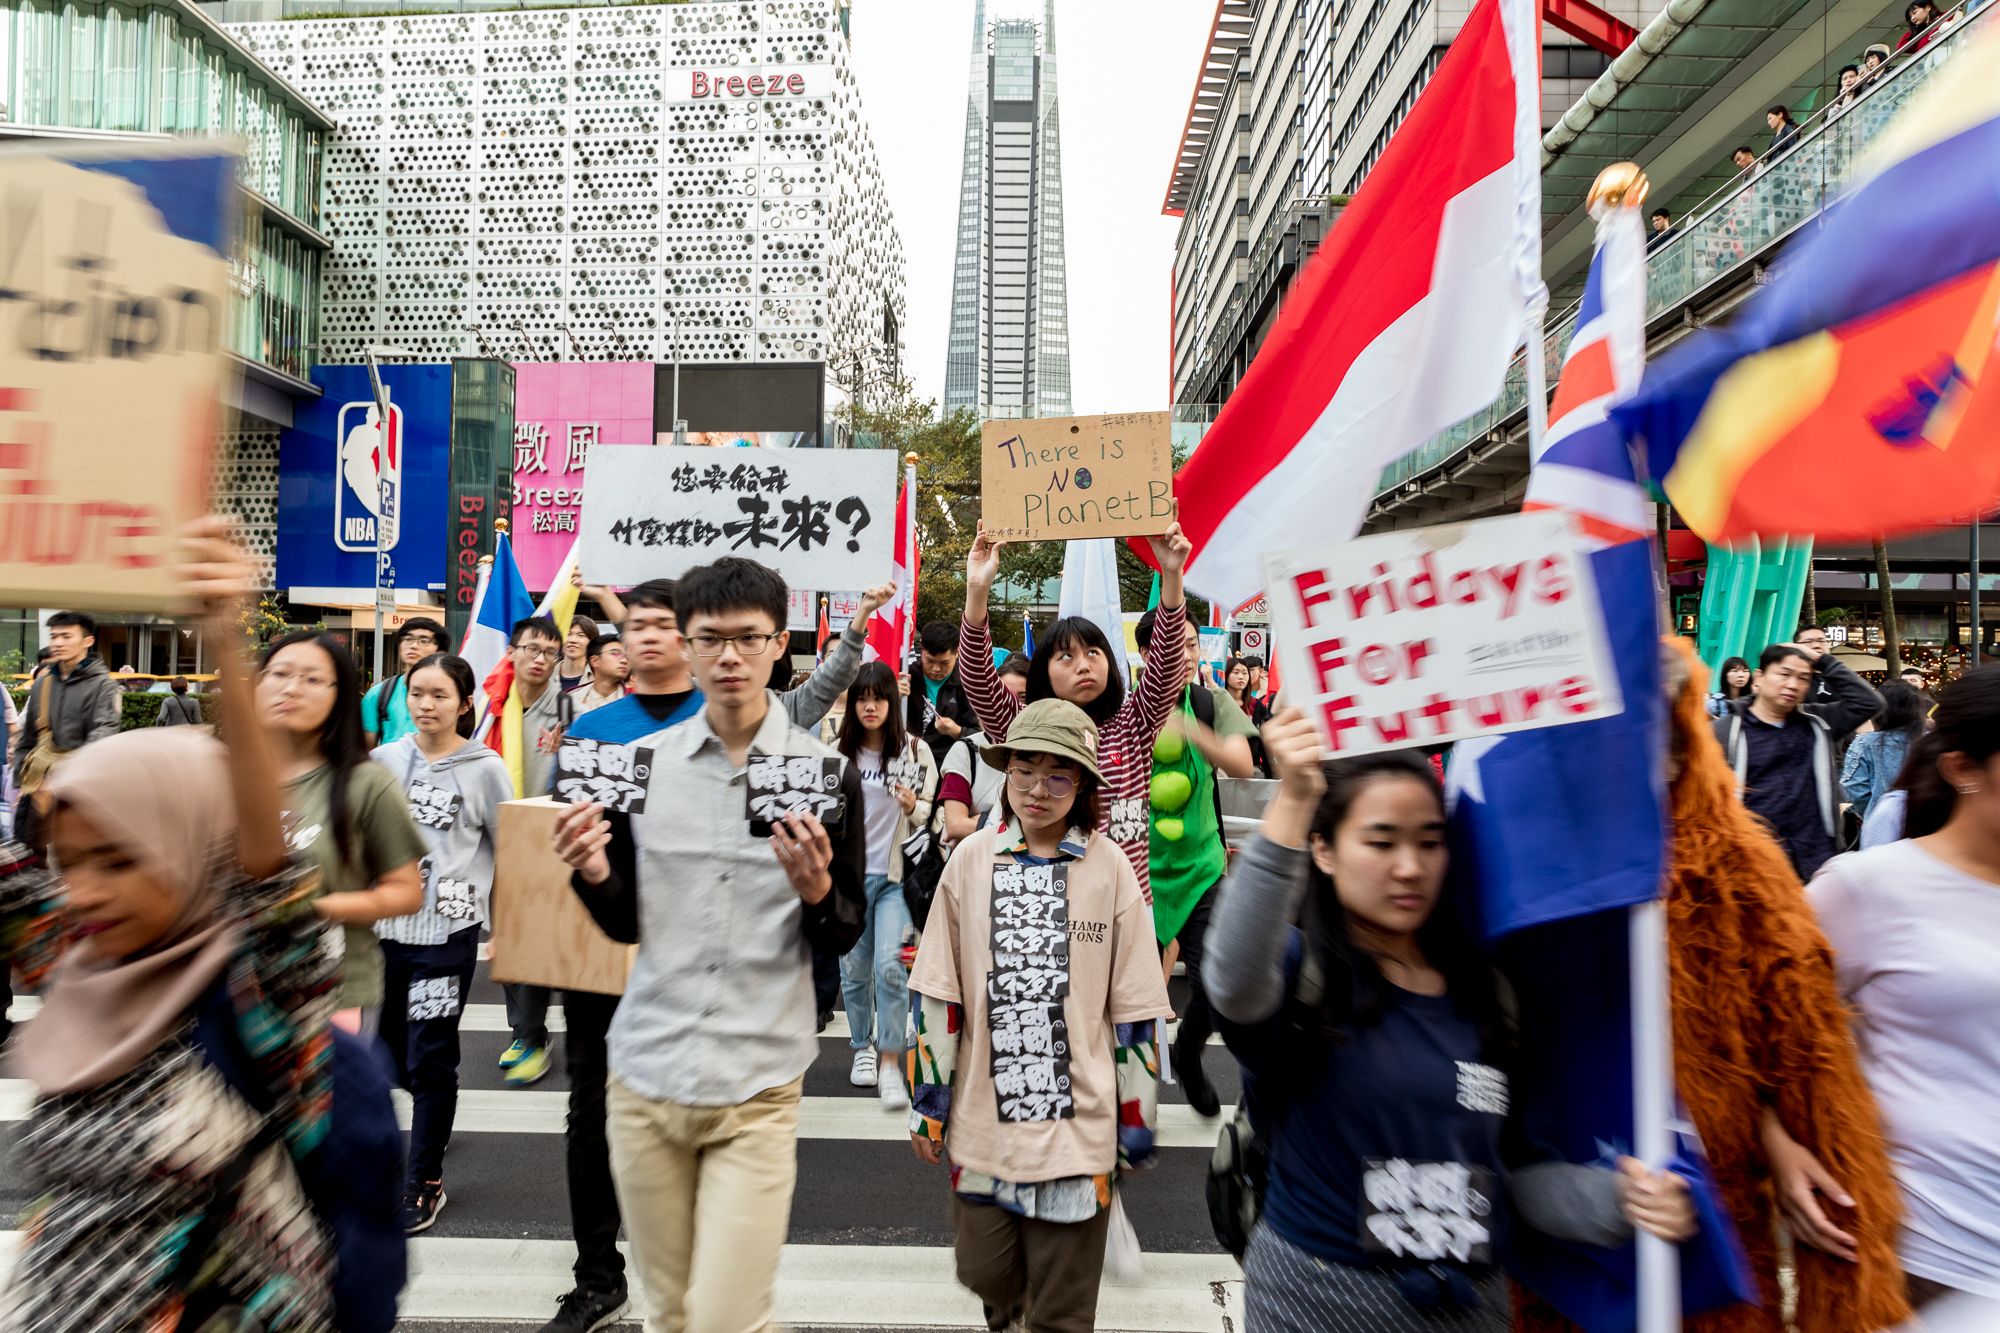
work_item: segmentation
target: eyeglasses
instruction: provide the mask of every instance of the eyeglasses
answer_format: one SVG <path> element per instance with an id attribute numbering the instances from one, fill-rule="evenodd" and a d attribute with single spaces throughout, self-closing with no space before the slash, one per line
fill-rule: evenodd
<path id="1" fill-rule="evenodd" d="M 1010 768 L 1007 773 L 1008 784 L 1015 790 L 1026 793 L 1041 784 L 1049 795 L 1058 799 L 1069 796 L 1076 788 L 1076 779 L 1064 774 L 1051 774 L 1039 775 L 1032 771 Z"/>
<path id="2" fill-rule="evenodd" d="M 732 636 L 698 635 L 691 637 L 689 641 L 696 655 L 707 657 L 718 657 L 728 645 L 734 644 L 743 656 L 758 656 L 764 653 L 777 636 L 773 634 L 749 633 Z"/>
<path id="3" fill-rule="evenodd" d="M 554 648 L 531 648 L 524 645 L 517 647 L 514 651 L 521 653 L 528 661 L 554 661 L 560 658 L 562 651 L 560 647 Z"/>
<path id="4" fill-rule="evenodd" d="M 295 673 L 285 668 L 264 671 L 259 683 L 269 684 L 281 692 L 294 686 L 303 694 L 312 695 L 321 693 L 334 688 L 335 681 L 319 675 Z"/>

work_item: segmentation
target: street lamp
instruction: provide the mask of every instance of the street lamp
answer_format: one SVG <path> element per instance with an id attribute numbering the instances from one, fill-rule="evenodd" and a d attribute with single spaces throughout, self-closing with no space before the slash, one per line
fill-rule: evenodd
<path id="1" fill-rule="evenodd" d="M 387 553 L 395 538 L 396 517 L 391 515 L 387 495 L 387 476 L 392 422 L 388 394 L 379 374 L 379 356 L 406 358 L 421 355 L 408 349 L 383 345 L 367 345 L 364 353 L 377 413 L 377 488 L 376 520 L 373 526 L 376 582 L 373 663 L 373 679 L 379 682 L 382 678 L 384 651 L 385 615 L 393 610 L 395 593 L 393 574 Z M 398 496 L 396 509 L 399 516 L 401 502 Z"/>

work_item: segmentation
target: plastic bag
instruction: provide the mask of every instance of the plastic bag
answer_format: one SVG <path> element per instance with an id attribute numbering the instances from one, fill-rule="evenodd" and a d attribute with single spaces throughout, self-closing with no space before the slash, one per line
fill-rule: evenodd
<path id="1" fill-rule="evenodd" d="M 1114 1191 L 1108 1226 L 1103 1273 L 1103 1280 L 1113 1285 L 1136 1286 L 1144 1283 L 1143 1256 L 1136 1233 L 1122 1206 L 1122 1191 Z"/>

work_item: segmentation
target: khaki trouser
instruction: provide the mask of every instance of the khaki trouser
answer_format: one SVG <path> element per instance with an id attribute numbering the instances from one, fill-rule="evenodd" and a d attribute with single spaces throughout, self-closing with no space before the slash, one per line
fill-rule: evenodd
<path id="1" fill-rule="evenodd" d="M 646 1333 L 759 1333 L 772 1328 L 772 1295 L 780 1254 L 787 1232 L 797 1169 L 796 1132 L 803 1077 L 730 1107 L 698 1107 L 644 1099 L 612 1075 L 607 1088 L 608 1137 L 614 1184 L 644 1291 Z"/>

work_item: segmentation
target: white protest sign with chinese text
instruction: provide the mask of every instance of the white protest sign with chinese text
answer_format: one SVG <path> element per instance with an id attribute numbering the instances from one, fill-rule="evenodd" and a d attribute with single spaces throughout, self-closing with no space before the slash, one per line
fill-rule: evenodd
<path id="1" fill-rule="evenodd" d="M 1386 533 L 1345 542 L 1265 553 L 1262 568 L 1285 675 L 1285 694 L 1312 716 L 1330 755 L 1338 757 L 1587 720 L 1621 713 L 1622 702 L 1587 556 L 1576 547 L 1572 518 L 1561 511 L 1539 511 L 1470 523 Z"/>
<path id="2" fill-rule="evenodd" d="M 891 577 L 898 456 L 891 450 L 719 449 L 599 445 L 593 450 L 583 500 L 579 562 L 588 580 L 622 586 L 656 578 L 672 578 L 724 556 L 746 556 L 776 569 L 793 587 L 865 588 Z"/>

